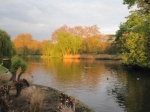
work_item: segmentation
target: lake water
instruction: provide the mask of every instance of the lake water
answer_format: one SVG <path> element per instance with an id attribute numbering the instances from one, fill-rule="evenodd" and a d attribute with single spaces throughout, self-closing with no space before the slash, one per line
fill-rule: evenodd
<path id="1" fill-rule="evenodd" d="M 128 71 L 124 69 L 121 65 L 119 61 L 105 61 L 95 60 L 97 61 L 89 60 L 78 60 L 66 59 L 44 58 L 43 59 L 33 57 L 35 58 L 28 58 L 26 59 L 28 63 L 28 68 L 27 72 L 32 74 L 35 84 L 38 84 L 54 88 L 64 92 L 78 99 L 85 104 L 97 112 L 150 112 L 150 73 L 146 72 L 137 71 Z"/>

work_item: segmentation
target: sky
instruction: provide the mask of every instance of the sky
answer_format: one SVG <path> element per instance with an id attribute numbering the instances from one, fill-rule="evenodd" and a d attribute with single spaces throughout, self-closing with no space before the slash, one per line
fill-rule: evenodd
<path id="1" fill-rule="evenodd" d="M 99 31 L 103 34 L 115 34 L 115 33 L 119 28 L 120 23 L 124 22 L 126 21 L 125 17 L 129 16 L 129 11 L 127 5 L 123 5 L 123 0 L 0 0 L 0 29 L 5 31 L 10 35 L 11 39 L 13 39 L 17 37 L 17 35 L 21 34 L 25 34 L 27 33 L 32 35 L 32 38 L 40 41 L 43 40 L 47 40 L 51 39 L 52 32 L 53 32 L 60 27 L 64 25 L 67 25 L 71 27 L 78 26 L 89 26 L 96 25 L 99 27 Z"/>

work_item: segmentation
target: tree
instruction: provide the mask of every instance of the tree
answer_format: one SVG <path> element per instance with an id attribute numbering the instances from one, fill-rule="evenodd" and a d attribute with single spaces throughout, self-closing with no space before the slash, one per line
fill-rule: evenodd
<path id="1" fill-rule="evenodd" d="M 126 34 L 124 37 L 126 38 L 124 42 L 125 43 L 124 46 L 122 55 L 123 63 L 127 65 L 144 67 L 149 66 L 150 64 L 148 61 L 147 63 L 148 59 L 148 58 L 145 45 L 146 45 L 147 40 L 144 38 L 142 34 L 130 32 L 131 33 Z"/>
<path id="2" fill-rule="evenodd" d="M 66 25 L 63 26 L 55 30 L 52 35 L 52 42 L 56 44 L 54 48 L 55 50 L 53 50 L 53 54 L 57 54 L 56 53 L 56 52 L 54 53 L 54 51 L 61 53 L 61 55 L 65 54 L 69 54 L 86 53 L 96 54 L 100 53 L 102 46 L 100 41 L 101 35 L 100 31 L 99 33 L 99 29 L 96 25 L 85 27 L 80 26 L 70 27 Z"/>
<path id="3" fill-rule="evenodd" d="M 98 36 L 92 36 L 94 37 L 90 37 L 84 38 L 82 42 L 81 53 L 88 54 L 97 54 L 101 52 L 102 50 L 102 42 L 101 44 L 100 37 Z"/>
<path id="4" fill-rule="evenodd" d="M 51 40 L 46 40 L 42 42 L 41 45 L 41 51 L 42 55 L 49 56 L 51 55 L 51 50 L 52 50 L 54 45 L 53 44 Z"/>
<path id="5" fill-rule="evenodd" d="M 148 7 L 146 6 L 150 5 L 150 0 L 124 0 L 124 4 L 128 4 L 129 8 L 136 4 L 137 4 L 137 6 L 141 8 L 142 7 Z"/>
<path id="6" fill-rule="evenodd" d="M 19 72 L 18 77 L 18 81 L 19 80 L 22 74 L 26 71 L 27 67 L 27 66 L 26 62 L 17 56 L 14 56 L 11 60 L 12 64 L 11 69 L 12 76 L 11 80 L 14 80 L 15 82 L 16 78 L 17 72 Z M 20 70 L 21 71 L 19 71 L 19 70 Z"/>
<path id="7" fill-rule="evenodd" d="M 39 53 L 36 51 L 39 51 L 40 54 L 40 42 L 37 41 L 32 39 L 32 35 L 30 34 L 19 34 L 13 41 L 14 44 L 16 49 L 17 49 L 18 54 L 25 56 L 28 55 L 33 55 L 37 53 Z"/>
<path id="8" fill-rule="evenodd" d="M 10 57 L 14 54 L 15 50 L 12 43 L 10 39 L 10 36 L 7 34 L 8 33 L 2 30 L 0 30 L 0 57 Z"/>
<path id="9" fill-rule="evenodd" d="M 52 35 L 52 41 L 55 42 L 57 41 L 57 37 L 60 32 L 64 32 L 69 33 L 72 35 L 76 37 L 77 36 L 81 36 L 79 37 L 84 38 L 96 36 L 98 35 L 101 36 L 101 32 L 100 34 L 99 29 L 96 25 L 90 26 L 86 26 L 84 27 L 80 26 L 70 27 L 66 25 L 63 25 L 63 26 L 55 30 Z"/>
<path id="10" fill-rule="evenodd" d="M 131 14 L 127 17 L 127 21 L 121 24 L 119 29 L 116 34 L 116 45 L 118 48 L 123 59 L 123 63 L 124 63 L 131 66 L 147 67 L 149 68 L 150 66 L 149 62 L 150 60 L 150 22 L 150 13 L 148 13 L 150 10 L 148 9 L 150 6 L 147 2 L 146 5 L 142 5 L 136 10 L 131 12 Z M 134 4 L 138 4 L 138 5 L 142 4 L 141 1 L 135 0 L 136 1 L 129 0 L 125 0 L 125 3 L 129 4 L 129 6 L 133 6 Z"/>
<path id="11" fill-rule="evenodd" d="M 78 36 L 76 36 L 76 37 L 70 34 L 65 32 L 60 32 L 62 33 L 59 33 L 57 38 L 57 42 L 56 47 L 57 45 L 57 51 L 58 49 L 61 54 L 62 52 L 62 55 L 67 54 L 75 54 L 79 53 L 79 50 L 81 46 L 81 42 L 82 42 L 80 37 Z"/>

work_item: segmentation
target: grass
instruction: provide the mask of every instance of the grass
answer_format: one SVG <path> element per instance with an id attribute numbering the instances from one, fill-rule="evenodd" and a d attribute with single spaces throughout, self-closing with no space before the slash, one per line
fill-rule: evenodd
<path id="1" fill-rule="evenodd" d="M 7 69 L 5 67 L 1 66 L 0 67 L 0 73 L 6 71 Z"/>

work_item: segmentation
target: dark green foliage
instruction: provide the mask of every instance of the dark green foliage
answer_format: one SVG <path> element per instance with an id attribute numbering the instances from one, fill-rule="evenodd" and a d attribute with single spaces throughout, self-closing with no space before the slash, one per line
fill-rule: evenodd
<path id="1" fill-rule="evenodd" d="M 117 48 L 123 59 L 123 63 L 130 66 L 137 66 L 146 68 L 148 67 L 149 69 L 150 65 L 150 62 L 149 64 L 150 58 L 150 26 L 150 14 L 148 8 L 147 10 L 148 12 L 145 11 L 146 7 L 150 7 L 149 6 L 146 2 L 146 6 L 142 6 L 136 10 L 131 12 L 131 14 L 127 17 L 127 21 L 126 22 L 121 24 L 120 27 L 120 28 L 116 33 L 116 37 L 117 37 L 115 41 Z M 138 4 L 142 4 L 141 1 L 135 0 L 136 1 L 130 0 L 124 0 L 124 2 L 130 6 L 131 6 L 137 3 Z"/>
<path id="2" fill-rule="evenodd" d="M 145 39 L 144 38 L 142 34 L 130 32 L 131 33 L 129 33 L 125 36 L 127 37 L 124 41 L 124 46 L 122 54 L 123 63 L 127 64 L 125 65 L 138 66 L 145 67 L 149 67 L 149 62 L 147 62 L 148 60 L 148 56 L 147 54 L 145 45 L 147 40 Z"/>
<path id="3" fill-rule="evenodd" d="M 11 57 L 14 53 L 15 52 L 12 42 L 11 43 L 10 37 L 5 31 L 1 30 L 0 31 L 0 57 Z"/>
<path id="4" fill-rule="evenodd" d="M 149 6 L 150 4 L 150 0 L 123 0 L 124 2 L 123 3 L 128 5 L 129 7 L 129 8 L 137 4 L 138 7 L 140 8 L 144 8 L 145 6 L 145 8 Z"/>
<path id="5" fill-rule="evenodd" d="M 0 67 L 0 73 L 1 73 L 7 70 L 5 67 L 1 66 Z"/>
<path id="6" fill-rule="evenodd" d="M 16 75 L 18 70 L 20 69 L 21 70 L 18 77 L 19 79 L 21 75 L 26 71 L 27 67 L 27 66 L 26 62 L 17 56 L 14 56 L 12 59 L 12 65 L 11 70 L 12 76 L 13 74 L 12 80 L 16 80 Z"/>

